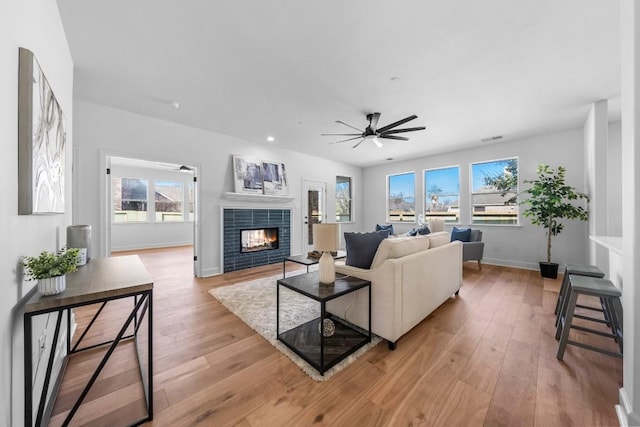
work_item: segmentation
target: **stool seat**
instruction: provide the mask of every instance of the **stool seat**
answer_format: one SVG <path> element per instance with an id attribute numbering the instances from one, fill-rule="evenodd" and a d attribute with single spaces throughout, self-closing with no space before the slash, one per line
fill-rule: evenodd
<path id="1" fill-rule="evenodd" d="M 569 277 L 572 289 L 582 294 L 601 297 L 599 296 L 621 297 L 621 292 L 611 281 L 594 277 L 577 275 Z"/>
<path id="2" fill-rule="evenodd" d="M 594 277 L 603 278 L 604 274 L 597 266 L 589 265 L 568 264 L 564 264 L 565 270 L 565 274 L 569 274 Z"/>

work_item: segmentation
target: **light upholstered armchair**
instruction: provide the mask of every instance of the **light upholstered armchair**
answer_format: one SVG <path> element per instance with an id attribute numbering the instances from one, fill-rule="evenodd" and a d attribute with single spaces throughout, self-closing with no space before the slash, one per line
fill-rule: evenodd
<path id="1" fill-rule="evenodd" d="M 483 257 L 484 246 L 484 242 L 482 240 L 482 231 L 478 229 L 471 229 L 470 238 L 468 242 L 463 242 L 463 261 L 468 261 L 477 260 L 478 264 L 479 270 L 481 270 L 481 261 Z"/>

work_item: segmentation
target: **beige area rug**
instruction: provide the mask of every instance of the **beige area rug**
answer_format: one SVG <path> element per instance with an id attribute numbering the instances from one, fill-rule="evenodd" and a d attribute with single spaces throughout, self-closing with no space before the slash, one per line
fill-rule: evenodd
<path id="1" fill-rule="evenodd" d="M 371 343 L 367 344 L 342 361 L 325 372 L 323 376 L 310 365 L 282 343 L 276 339 L 276 281 L 282 276 L 273 276 L 211 289 L 209 293 L 249 326 L 290 359 L 315 381 L 324 381 L 345 368 L 356 359 L 382 340 L 374 335 Z M 317 302 L 281 286 L 280 293 L 281 302 L 280 313 L 280 332 L 318 317 L 320 313 L 320 306 Z"/>

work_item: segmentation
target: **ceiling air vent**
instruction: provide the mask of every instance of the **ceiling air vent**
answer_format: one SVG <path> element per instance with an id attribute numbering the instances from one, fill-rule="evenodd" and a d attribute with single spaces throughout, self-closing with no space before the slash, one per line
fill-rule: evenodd
<path id="1" fill-rule="evenodd" d="M 503 139 L 503 136 L 501 135 L 496 135 L 498 136 L 494 136 L 481 139 L 481 142 L 490 142 L 499 140 Z"/>

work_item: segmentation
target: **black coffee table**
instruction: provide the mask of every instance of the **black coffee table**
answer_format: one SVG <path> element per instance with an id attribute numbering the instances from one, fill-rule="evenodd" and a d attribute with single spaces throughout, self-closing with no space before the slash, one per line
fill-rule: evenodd
<path id="1" fill-rule="evenodd" d="M 288 261 L 300 264 L 305 265 L 308 273 L 309 273 L 309 267 L 319 263 L 319 258 L 310 257 L 305 254 L 300 255 L 294 255 L 283 258 L 283 277 L 286 277 L 286 262 Z M 337 251 L 337 255 L 333 257 L 334 260 L 339 259 L 346 258 L 346 251 Z"/>
<path id="2" fill-rule="evenodd" d="M 335 283 L 331 285 L 320 284 L 318 271 L 277 280 L 277 339 L 283 343 L 322 374 L 363 346 L 371 341 L 371 282 L 354 277 L 337 274 Z M 281 333 L 280 328 L 280 291 L 281 285 L 285 287 L 320 303 L 320 317 L 314 319 Z M 364 330 L 326 312 L 326 302 L 338 298 L 365 287 L 369 288 L 369 313 L 368 330 Z M 322 319 L 330 319 L 336 329 L 330 337 L 320 332 L 320 324 Z"/>

